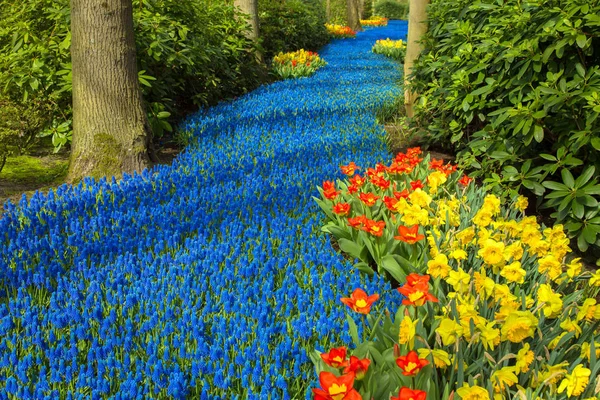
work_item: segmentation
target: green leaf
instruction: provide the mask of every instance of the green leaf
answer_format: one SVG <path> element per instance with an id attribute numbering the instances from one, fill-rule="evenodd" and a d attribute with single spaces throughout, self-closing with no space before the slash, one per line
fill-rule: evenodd
<path id="1" fill-rule="evenodd" d="M 381 259 L 381 265 L 396 281 L 401 282 L 405 281 L 406 275 L 398 263 L 393 256 L 388 254 Z"/>
<path id="2" fill-rule="evenodd" d="M 375 272 L 367 263 L 361 261 L 355 264 L 354 263 L 354 267 L 358 269 L 359 271 L 368 275 L 369 276 L 373 276 Z"/>
<path id="3" fill-rule="evenodd" d="M 581 34 L 577 36 L 576 41 L 577 45 L 581 48 L 583 48 L 586 46 L 587 40 L 586 36 L 583 34 Z"/>
<path id="4" fill-rule="evenodd" d="M 569 170 L 567 169 L 563 169 L 561 170 L 561 174 L 563 181 L 563 183 L 569 188 L 573 188 L 575 182 L 573 176 Z"/>
<path id="5" fill-rule="evenodd" d="M 591 164 L 590 166 L 586 168 L 582 174 L 577 178 L 574 184 L 576 188 L 578 188 L 584 185 L 590 180 L 592 176 L 594 176 L 595 171 L 595 167 Z"/>
<path id="6" fill-rule="evenodd" d="M 538 143 L 542 142 L 542 141 L 544 137 L 544 130 L 542 126 L 536 124 L 534 127 L 534 138 Z"/>
<path id="7" fill-rule="evenodd" d="M 545 187 L 552 190 L 556 190 L 568 192 L 569 188 L 563 184 L 558 182 L 550 181 L 545 181 L 541 184 Z"/>
<path id="8" fill-rule="evenodd" d="M 354 344 L 359 346 L 360 342 L 359 341 L 357 327 L 355 322 L 352 317 L 348 314 L 347 315 L 347 320 L 349 328 L 349 332 Z"/>
<path id="9" fill-rule="evenodd" d="M 352 241 L 347 239 L 342 238 L 338 240 L 338 241 L 340 249 L 354 258 L 360 258 L 360 257 L 363 247 Z M 365 260 L 360 260 L 363 261 Z"/>

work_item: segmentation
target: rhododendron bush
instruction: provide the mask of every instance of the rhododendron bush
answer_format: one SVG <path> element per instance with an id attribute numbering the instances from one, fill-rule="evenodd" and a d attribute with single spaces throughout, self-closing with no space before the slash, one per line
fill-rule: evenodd
<path id="1" fill-rule="evenodd" d="M 338 347 L 323 353 L 315 352 L 312 357 L 319 375 L 332 374 L 346 382 L 347 398 L 402 399 L 595 399 L 598 394 L 600 306 L 595 299 L 600 285 L 600 273 L 585 272 L 579 259 L 570 254 L 569 241 L 561 225 L 546 227 L 524 213 L 528 202 L 523 196 L 504 206 L 498 198 L 478 187 L 467 177 L 456 172 L 454 166 L 422 156 L 418 148 L 398 155 L 390 165 L 379 164 L 373 168 L 362 168 L 353 163 L 340 166 L 347 179 L 326 183 L 319 189 L 323 197 L 317 201 L 326 213 L 328 222 L 323 228 L 338 240 L 340 249 L 358 261 L 357 267 L 369 274 L 376 270 L 387 277 L 398 281 L 397 295 L 403 305 L 391 309 L 379 299 L 378 294 L 358 288 L 349 296 L 340 292 L 340 307 L 347 306 L 350 335 L 353 343 L 338 343 Z M 336 398 L 327 386 L 315 390 L 316 398 Z"/>

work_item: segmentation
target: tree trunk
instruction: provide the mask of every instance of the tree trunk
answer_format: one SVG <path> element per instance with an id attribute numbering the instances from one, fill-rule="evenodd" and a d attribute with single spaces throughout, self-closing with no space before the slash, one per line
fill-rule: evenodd
<path id="1" fill-rule="evenodd" d="M 409 19 L 406 56 L 405 55 L 404 72 L 405 100 L 405 105 L 406 115 L 411 119 L 414 114 L 414 102 L 417 94 L 408 90 L 409 76 L 412 71 L 415 62 L 422 50 L 421 40 L 428 30 L 427 15 L 427 10 L 430 0 L 410 0 L 409 9 Z"/>
<path id="2" fill-rule="evenodd" d="M 248 16 L 247 19 L 248 24 L 253 28 L 246 33 L 247 37 L 257 42 L 259 35 L 259 24 L 258 19 L 257 0 L 234 0 L 234 5 L 240 8 L 242 13 L 246 14 Z"/>
<path id="3" fill-rule="evenodd" d="M 150 132 L 138 80 L 131 0 L 71 0 L 72 67 L 73 127 L 72 151 L 68 177 L 68 182 L 77 182 L 86 176 L 101 177 L 120 176 L 124 173 L 132 173 L 148 167 L 147 144 Z"/>
<path id="4" fill-rule="evenodd" d="M 330 22 L 331 18 L 331 0 L 326 0 L 326 16 L 327 22 Z"/>
<path id="5" fill-rule="evenodd" d="M 247 23 L 251 26 L 251 30 L 246 32 L 246 37 L 254 41 L 254 42 L 258 42 L 259 34 L 259 24 L 258 15 L 257 0 L 234 0 L 234 6 L 240 8 L 241 12 L 246 15 L 246 19 Z M 262 62 L 262 55 L 257 50 L 256 57 L 257 61 Z"/>
<path id="6" fill-rule="evenodd" d="M 359 0 L 347 0 L 347 14 L 348 26 L 355 31 L 358 31 L 362 29 L 360 22 L 359 13 Z"/>
<path id="7" fill-rule="evenodd" d="M 359 20 L 365 19 L 363 18 L 364 12 L 364 4 L 365 0 L 359 0 Z"/>

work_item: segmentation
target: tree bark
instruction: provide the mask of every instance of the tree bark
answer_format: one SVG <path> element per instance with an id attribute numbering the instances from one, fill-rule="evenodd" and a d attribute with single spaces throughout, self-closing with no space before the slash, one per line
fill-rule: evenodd
<path id="1" fill-rule="evenodd" d="M 150 132 L 138 80 L 131 0 L 71 0 L 72 67 L 73 127 L 72 151 L 68 177 L 68 182 L 79 182 L 84 176 L 101 177 L 120 176 L 124 173 L 140 171 L 149 166 L 147 148 Z"/>
<path id="2" fill-rule="evenodd" d="M 259 37 L 259 26 L 257 4 L 257 0 L 234 0 L 234 5 L 240 8 L 242 12 L 247 15 L 247 20 L 248 24 L 253 28 L 245 34 L 247 37 L 255 41 L 257 41 Z"/>
<path id="3" fill-rule="evenodd" d="M 413 69 L 415 62 L 422 50 L 422 45 L 420 42 L 428 29 L 427 14 L 427 10 L 430 0 L 410 0 L 409 7 L 409 19 L 406 56 L 405 55 L 404 72 L 405 100 L 405 105 L 406 115 L 411 119 L 414 114 L 414 102 L 417 94 L 408 90 L 409 76 Z"/>
<path id="4" fill-rule="evenodd" d="M 359 11 L 359 0 L 347 0 L 347 14 L 348 26 L 355 31 L 358 31 L 362 29 L 360 22 Z"/>
<path id="5" fill-rule="evenodd" d="M 327 22 L 330 22 L 331 18 L 331 0 L 326 0 L 326 16 Z"/>
<path id="6" fill-rule="evenodd" d="M 246 32 L 246 37 L 252 40 L 257 43 L 259 38 L 259 24 L 258 13 L 257 0 L 234 0 L 234 6 L 240 8 L 241 12 L 246 15 L 246 19 L 247 23 L 251 26 L 251 30 Z M 256 58 L 258 62 L 262 62 L 262 54 L 257 51 L 256 54 Z"/>

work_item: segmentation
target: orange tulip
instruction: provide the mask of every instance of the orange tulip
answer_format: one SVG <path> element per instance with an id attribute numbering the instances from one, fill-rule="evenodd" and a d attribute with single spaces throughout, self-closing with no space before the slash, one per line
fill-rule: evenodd
<path id="1" fill-rule="evenodd" d="M 379 198 L 379 196 L 377 196 L 372 193 L 360 193 L 359 196 L 360 199 L 366 206 L 371 207 L 374 205 Z"/>
<path id="2" fill-rule="evenodd" d="M 473 178 L 468 177 L 467 175 L 463 175 L 463 177 L 458 181 L 461 185 L 466 186 L 468 186 L 473 179 Z"/>
<path id="3" fill-rule="evenodd" d="M 385 221 L 376 221 L 368 219 L 367 218 L 362 229 L 373 236 L 380 237 L 382 236 L 385 229 Z"/>
<path id="4" fill-rule="evenodd" d="M 334 199 L 339 193 L 340 192 L 336 190 L 334 182 L 328 181 L 324 181 L 323 184 L 323 195 L 328 199 Z"/>
<path id="5" fill-rule="evenodd" d="M 324 371 L 320 373 L 319 378 L 321 388 L 317 389 L 313 389 L 313 393 L 315 396 L 315 400 L 362 400 L 361 396 L 353 387 L 355 377 L 354 372 L 337 377 L 331 372 Z"/>
<path id="6" fill-rule="evenodd" d="M 409 244 L 413 244 L 425 238 L 424 235 L 418 233 L 419 227 L 418 225 L 414 225 L 409 228 L 405 226 L 399 226 L 398 230 L 399 232 L 399 236 L 394 236 L 395 239 L 403 241 Z"/>
<path id="7" fill-rule="evenodd" d="M 405 356 L 401 356 L 396 359 L 396 363 L 402 370 L 402 374 L 406 376 L 413 376 L 417 374 L 423 367 L 429 364 L 429 361 L 425 359 L 420 359 L 416 351 L 412 350 Z"/>
<path id="8" fill-rule="evenodd" d="M 342 202 L 335 204 L 333 207 L 333 212 L 338 215 L 342 215 L 343 216 L 348 214 L 350 210 L 351 206 L 349 203 L 340 203 Z"/>
<path id="9" fill-rule="evenodd" d="M 398 397 L 394 397 L 392 396 L 390 400 L 426 400 L 427 394 L 425 391 L 417 390 L 413 390 L 407 387 L 402 387 L 399 392 L 399 393 Z"/>
<path id="10" fill-rule="evenodd" d="M 349 307 L 354 311 L 361 314 L 369 314 L 372 304 L 379 299 L 379 294 L 373 294 L 368 296 L 366 292 L 360 288 L 356 288 L 353 292 L 350 298 L 341 298 L 340 301 L 345 304 Z"/>
<path id="11" fill-rule="evenodd" d="M 337 368 L 347 367 L 350 365 L 348 360 L 346 359 L 347 351 L 346 347 L 341 347 L 332 349 L 327 353 L 323 353 L 320 355 L 323 360 L 327 365 Z"/>
<path id="12" fill-rule="evenodd" d="M 371 361 L 368 358 L 360 359 L 354 356 L 350 356 L 350 364 L 344 369 L 344 373 L 348 373 L 351 372 L 355 373 L 356 380 L 360 380 L 363 379 L 367 371 Z"/>
<path id="13" fill-rule="evenodd" d="M 353 162 L 351 162 L 347 165 L 341 165 L 340 168 L 343 174 L 344 174 L 350 177 L 354 175 L 356 170 L 361 169 Z"/>

